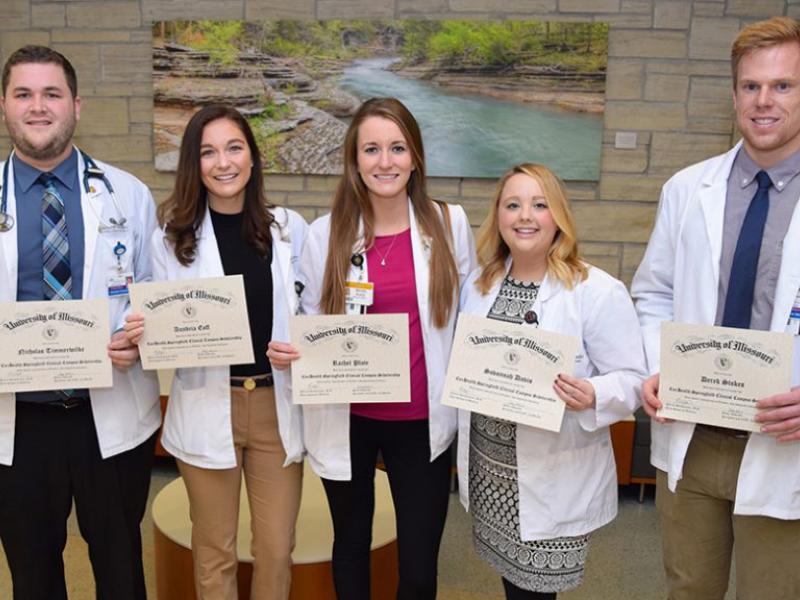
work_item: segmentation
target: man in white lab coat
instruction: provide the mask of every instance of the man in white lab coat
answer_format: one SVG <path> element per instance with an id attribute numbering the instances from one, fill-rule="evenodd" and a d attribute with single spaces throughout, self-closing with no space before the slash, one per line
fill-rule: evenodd
<path id="1" fill-rule="evenodd" d="M 130 345 L 122 328 L 129 307 L 127 283 L 151 279 L 149 241 L 156 224 L 154 203 L 146 186 L 129 174 L 93 159 L 71 144 L 81 107 L 74 68 L 63 55 L 42 46 L 25 46 L 10 55 L 3 70 L 0 109 L 15 149 L 0 166 L 3 174 L 0 209 L 0 302 L 51 301 L 108 298 L 111 338 L 106 349 L 113 365 L 113 387 L 0 394 L 0 535 L 12 576 L 15 600 L 67 600 L 62 554 L 67 538 L 66 522 L 74 500 L 80 531 L 87 542 L 99 600 L 141 600 L 145 598 L 139 526 L 146 505 L 156 432 L 160 422 L 157 381 L 152 373 L 143 373 L 135 346 Z"/>
<path id="2" fill-rule="evenodd" d="M 732 46 L 733 94 L 737 123 L 744 139 L 728 152 L 681 170 L 664 185 L 654 231 L 632 286 L 643 331 L 651 376 L 643 387 L 644 408 L 653 419 L 651 462 L 658 468 L 657 502 L 662 524 L 664 563 L 670 600 L 722 600 L 728 587 L 732 550 L 735 546 L 737 599 L 800 599 L 800 457 L 800 387 L 759 401 L 761 432 L 752 433 L 684 422 L 669 422 L 657 416 L 659 379 L 659 338 L 661 321 L 670 321 L 791 332 L 795 337 L 794 386 L 799 382 L 798 322 L 792 315 L 800 312 L 800 211 L 796 207 L 800 191 L 800 23 L 782 16 L 750 25 L 741 31 Z"/>

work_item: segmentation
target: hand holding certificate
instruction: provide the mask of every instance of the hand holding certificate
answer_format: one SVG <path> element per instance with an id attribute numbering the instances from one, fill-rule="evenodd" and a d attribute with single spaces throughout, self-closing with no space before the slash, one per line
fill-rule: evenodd
<path id="1" fill-rule="evenodd" d="M 242 275 L 233 276 L 135 284 L 130 285 L 130 296 L 133 310 L 145 316 L 144 334 L 138 345 L 144 369 L 160 369 L 248 364 L 254 361 Z"/>
<path id="2" fill-rule="evenodd" d="M 112 387 L 112 367 L 107 348 L 110 336 L 108 299 L 0 303 L 0 392 L 15 392 L 86 388 Z"/>
<path id="3" fill-rule="evenodd" d="M 337 315 L 293 316 L 290 321 L 290 334 L 292 342 L 301 357 L 292 364 L 293 401 L 297 404 L 316 404 L 378 402 L 410 402 L 408 319 L 407 314 L 377 314 L 373 315 Z"/>
<path id="4" fill-rule="evenodd" d="M 758 411 L 755 405 L 760 398 L 788 391 L 791 385 L 792 339 L 791 334 L 664 322 L 661 329 L 661 367 L 659 398 L 663 407 L 657 414 L 661 417 L 750 431 L 760 431 L 760 424 L 753 420 Z"/>
<path id="5" fill-rule="evenodd" d="M 512 324 L 466 314 L 459 315 L 443 396 L 443 404 L 556 432 L 560 430 L 565 404 L 553 391 L 553 383 L 559 373 L 573 371 L 578 342 L 576 338 L 523 325 Z"/>

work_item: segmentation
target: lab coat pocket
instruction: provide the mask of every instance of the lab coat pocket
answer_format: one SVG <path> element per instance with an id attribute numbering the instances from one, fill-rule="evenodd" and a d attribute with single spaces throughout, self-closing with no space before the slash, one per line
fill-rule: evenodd
<path id="1" fill-rule="evenodd" d="M 209 428 L 219 426 L 219 398 L 212 394 L 204 387 L 192 387 L 184 386 L 181 380 L 177 385 L 173 385 L 164 427 L 164 436 L 175 446 L 188 454 L 200 456 L 207 455 L 209 448 Z M 177 373 L 175 379 L 180 379 Z M 200 369 L 187 369 L 193 371 Z"/>
<path id="2" fill-rule="evenodd" d="M 538 489 L 530 489 L 540 500 L 553 525 L 553 533 L 559 535 L 576 535 L 578 531 L 583 532 L 581 524 L 593 521 L 608 508 L 606 495 L 609 479 L 615 478 L 615 466 L 609 440 L 605 438 L 586 446 L 563 449 L 548 457 L 546 466 L 542 471 Z"/>
<path id="3" fill-rule="evenodd" d="M 174 377 L 181 390 L 192 391 L 205 387 L 207 382 L 207 369 L 202 367 L 198 367 L 194 368 L 180 368 L 175 370 Z"/>
<path id="4" fill-rule="evenodd" d="M 175 373 L 175 378 L 164 424 L 164 436 L 175 446 L 188 454 L 203 456 L 207 454 L 209 449 L 209 428 L 222 426 L 219 422 L 219 404 L 221 400 L 205 383 L 204 369 L 197 368 L 193 369 L 178 369 Z"/>

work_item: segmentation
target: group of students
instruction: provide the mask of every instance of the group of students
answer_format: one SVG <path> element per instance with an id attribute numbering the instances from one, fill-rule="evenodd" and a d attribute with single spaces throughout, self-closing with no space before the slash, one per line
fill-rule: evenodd
<path id="1" fill-rule="evenodd" d="M 251 507 L 254 557 L 253 598 L 286 598 L 289 593 L 294 524 L 299 510 L 303 452 L 324 484 L 334 527 L 332 562 L 337 597 L 358 600 L 370 598 L 370 548 L 376 462 L 385 464 L 396 514 L 399 563 L 398 599 L 419 600 L 436 598 L 438 553 L 448 507 L 451 456 L 448 450 L 460 427 L 458 468 L 463 499 L 473 515 L 475 548 L 502 576 L 509 598 L 550 598 L 581 583 L 589 533 L 616 515 L 616 475 L 607 426 L 631 413 L 637 406 L 637 389 L 646 373 L 636 313 L 623 284 L 581 260 L 563 182 L 543 165 L 517 165 L 501 178 L 476 245 L 463 208 L 431 199 L 427 192 L 423 143 L 417 121 L 399 100 L 375 97 L 362 104 L 351 121 L 343 144 L 344 169 L 329 212 L 308 227 L 294 211 L 268 205 L 262 186 L 260 154 L 247 121 L 234 109 L 217 105 L 202 108 L 189 120 L 182 142 L 174 192 L 158 209 L 162 228 L 152 237 L 153 279 L 162 280 L 243 274 L 255 364 L 176 370 L 162 435 L 163 446 L 175 456 L 190 499 L 195 580 L 198 598 L 236 598 L 236 541 L 240 479 L 243 473 Z M 440 402 L 455 324 L 459 311 L 574 335 L 582 342 L 574 373 L 561 373 L 553 389 L 569 408 L 559 434 L 480 415 L 458 412 Z M 347 297 L 348 282 L 372 282 L 375 294 L 368 313 L 406 313 L 409 325 L 410 402 L 297 406 L 292 403 L 288 369 L 300 356 L 287 335 L 288 315 L 359 313 L 362 307 Z M 138 343 L 147 325 L 141 314 L 130 314 L 124 327 L 131 343 Z M 246 377 L 256 383 L 250 390 L 241 386 Z"/>
<path id="2" fill-rule="evenodd" d="M 198 599 L 236 599 L 236 536 L 241 478 L 245 477 L 252 517 L 253 599 L 287 599 L 291 583 L 291 554 L 300 499 L 304 456 L 322 479 L 334 526 L 333 571 L 336 593 L 343 600 L 370 598 L 370 548 L 376 462 L 380 456 L 388 476 L 397 520 L 400 600 L 436 598 L 438 553 L 448 507 L 451 445 L 458 434 L 457 463 L 461 500 L 472 516 L 474 550 L 501 575 L 507 599 L 548 599 L 581 584 L 591 532 L 613 520 L 617 511 L 616 471 L 608 427 L 639 407 L 642 382 L 659 367 L 650 350 L 667 302 L 679 309 L 687 290 L 676 271 L 676 261 L 702 260 L 702 254 L 684 249 L 697 181 L 683 172 L 666 186 L 652 243 L 634 282 L 639 316 L 623 283 L 581 259 L 565 186 L 548 167 L 525 162 L 501 176 L 475 244 L 467 215 L 459 205 L 432 200 L 427 191 L 422 135 L 413 115 L 395 98 L 373 98 L 363 103 L 353 117 L 343 142 L 344 167 L 328 214 L 308 225 L 296 212 L 269 203 L 264 189 L 261 156 L 248 122 L 234 108 L 207 105 L 192 116 L 184 132 L 173 192 L 158 208 L 156 228 L 145 195 L 136 206 L 137 279 L 171 280 L 243 274 L 255 363 L 246 365 L 178 369 L 174 376 L 161 442 L 176 458 L 190 500 L 194 578 Z M 558 434 L 441 405 L 443 385 L 457 314 L 471 314 L 566 334 L 580 340 L 574 371 L 559 374 L 552 388 L 567 408 Z M 362 311 L 349 295 L 351 282 L 372 282 L 375 291 L 367 312 L 408 314 L 410 402 L 296 406 L 291 397 L 290 368 L 301 357 L 289 340 L 288 321 L 292 314 L 348 314 Z M 3 72 L 4 114 L 18 157 L 44 172 L 74 158 L 70 131 L 46 151 L 35 137 L 59 119 L 45 106 L 54 92 L 79 107 L 74 89 L 60 90 L 66 58 L 47 49 L 26 47 Z M 776 48 L 794 52 L 791 74 L 749 74 L 733 88 L 744 145 L 732 154 L 762 160 L 760 128 L 773 127 L 775 95 L 800 84 L 800 26 L 790 18 L 751 25 L 740 33 L 734 76 Z M 9 502 L 0 488 L 0 532 L 14 578 L 15 599 L 64 599 L 58 540 L 45 551 L 25 539 L 26 529 L 8 524 L 23 501 Z M 655 424 L 655 460 L 659 469 L 659 509 L 675 496 L 663 523 L 699 509 L 675 491 L 694 428 Z M 754 451 L 787 467 L 798 455 L 795 396 L 762 401 L 766 433 L 783 433 L 784 445 L 770 435 L 752 434 Z M 675 539 L 674 557 L 665 552 L 670 598 L 722 598 L 728 577 L 711 592 L 702 587 L 707 575 L 677 557 L 691 541 Z M 84 401 L 45 398 L 24 423 L 32 429 L 44 418 L 57 430 L 74 406 L 87 409 L 75 437 L 104 416 L 93 391 Z M 109 349 L 117 366 L 142 376 L 135 349 L 147 326 L 143 315 L 128 313 L 115 319 L 118 327 Z M 797 532 L 800 485 L 788 482 L 782 499 L 763 509 L 752 503 L 741 512 L 776 522 L 781 531 Z M 100 598 L 143 598 L 140 572 L 126 575 L 140 583 L 121 594 L 93 541 L 100 535 L 86 526 Z M 781 570 L 769 596 L 758 596 L 751 577 L 740 585 L 741 597 L 797 598 L 798 577 Z M 151 443 L 154 427 L 139 428 L 137 441 L 118 451 L 109 448 L 98 421 L 98 464 Z M 749 439 L 707 426 L 702 434 L 725 453 L 734 439 L 739 462 Z M 1 455 L 0 484 L 22 489 L 27 473 Z M 780 570 L 800 537 L 790 532 L 770 555 L 771 569 Z M 132 554 L 138 552 L 142 499 L 126 513 Z M 658 376 L 645 380 L 645 410 L 656 416 Z M 75 490 L 80 524 L 103 522 L 83 509 L 87 492 Z M 766 108 L 747 114 L 744 97 L 756 87 Z M 779 148 L 800 151 L 800 129 Z M 51 453 L 62 441 L 30 437 Z M 23 85 L 16 85 L 30 63 L 40 70 Z M 25 108 L 15 122 L 13 109 L 30 101 L 42 104 Z M 722 527 L 719 522 L 692 524 L 692 528 Z M 28 438 L 17 421 L 17 444 Z M 49 552 L 49 568 L 36 562 Z M 757 287 L 756 298 L 775 292 Z M 43 81 L 42 64 L 54 68 Z M 767 543 L 778 538 L 759 529 Z M 688 241 L 706 240 L 697 230 Z M 709 320 L 689 314 L 688 322 Z"/>

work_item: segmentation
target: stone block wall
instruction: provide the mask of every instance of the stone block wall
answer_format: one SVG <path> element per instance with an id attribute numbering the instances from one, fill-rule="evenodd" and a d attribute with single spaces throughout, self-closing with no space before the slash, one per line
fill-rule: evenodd
<path id="1" fill-rule="evenodd" d="M 584 254 L 592 262 L 629 282 L 641 258 L 651 228 L 661 185 L 677 169 L 729 148 L 733 138 L 731 87 L 728 55 L 730 44 L 737 31 L 747 23 L 776 15 L 800 16 L 800 0 L 779 0 L 3 0 L 0 15 L 0 59 L 5 60 L 11 50 L 29 42 L 50 45 L 67 55 L 76 66 L 83 106 L 77 142 L 90 153 L 133 172 L 150 185 L 157 200 L 163 199 L 171 188 L 174 176 L 153 169 L 150 22 L 164 19 L 383 18 L 595 20 L 611 23 L 601 177 L 599 182 L 568 182 Z M 270 200 L 296 209 L 310 220 L 326 211 L 336 177 L 266 176 Z M 429 186 L 436 197 L 464 204 L 475 227 L 481 223 L 494 187 L 493 181 L 464 178 L 435 178 Z M 636 133 L 636 148 L 619 150 L 615 144 L 619 132 Z M 3 129 L 0 133 L 0 149 L 4 154 L 11 145 Z"/>

